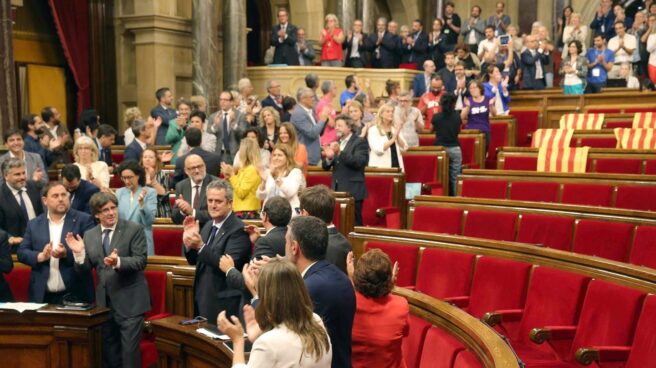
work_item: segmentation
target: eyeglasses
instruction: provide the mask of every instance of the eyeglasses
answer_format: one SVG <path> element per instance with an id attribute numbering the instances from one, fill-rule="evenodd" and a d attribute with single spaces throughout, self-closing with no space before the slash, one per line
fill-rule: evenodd
<path id="1" fill-rule="evenodd" d="M 186 168 L 187 170 L 191 171 L 202 170 L 204 167 L 204 165 L 196 165 L 198 166 L 194 166 Z"/>
<path id="2" fill-rule="evenodd" d="M 130 176 L 121 176 L 121 180 L 126 181 L 132 180 L 132 179 L 136 177 L 133 175 Z"/>
<path id="3" fill-rule="evenodd" d="M 402 103 L 409 103 L 410 101 L 411 100 L 400 99 L 399 102 Z"/>

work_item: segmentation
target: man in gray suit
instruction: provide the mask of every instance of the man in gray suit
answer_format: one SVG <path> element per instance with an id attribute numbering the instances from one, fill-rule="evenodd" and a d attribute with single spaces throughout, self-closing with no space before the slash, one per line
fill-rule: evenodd
<path id="1" fill-rule="evenodd" d="M 177 224 L 182 224 L 185 216 L 191 216 L 199 221 L 201 228 L 205 223 L 211 219 L 207 208 L 206 189 L 208 184 L 217 178 L 206 173 L 206 168 L 205 163 L 201 157 L 195 154 L 190 154 L 185 158 L 184 165 L 184 170 L 188 177 L 176 184 L 176 201 L 172 213 L 172 221 Z"/>
<path id="2" fill-rule="evenodd" d="M 220 93 L 219 102 L 220 110 L 210 115 L 207 128 L 207 132 L 215 134 L 216 138 L 216 151 L 221 157 L 221 161 L 226 163 L 232 165 L 235 156 L 239 149 L 239 146 L 242 135 L 247 126 L 245 119 L 245 115 L 234 107 L 232 94 L 228 91 L 224 91 Z"/>
<path id="3" fill-rule="evenodd" d="M 145 313 L 151 309 L 149 288 L 143 272 L 147 262 L 146 240 L 142 226 L 132 222 L 118 219 L 118 199 L 111 193 L 100 192 L 93 195 L 90 201 L 92 215 L 98 219 L 99 224 L 85 233 L 83 238 L 79 235 L 67 234 L 66 243 L 73 252 L 76 269 L 85 270 L 95 268 L 97 276 L 96 293 L 96 302 L 99 306 L 111 308 L 110 319 L 103 327 L 103 367 L 141 367 L 140 345 Z"/>
<path id="4" fill-rule="evenodd" d="M 315 120 L 315 113 L 313 107 L 313 100 L 314 94 L 312 90 L 306 87 L 298 89 L 297 96 L 298 103 L 294 109 L 291 116 L 291 122 L 297 130 L 300 142 L 306 146 L 308 154 L 308 161 L 310 165 L 317 165 L 321 159 L 320 137 L 328 120 L 328 109 L 324 109 L 320 114 L 319 118 Z"/>
<path id="5" fill-rule="evenodd" d="M 314 64 L 315 53 L 314 46 L 312 42 L 306 39 L 305 28 L 298 28 L 297 33 L 297 40 L 296 44 L 299 55 L 299 65 L 304 66 L 313 66 Z"/>
<path id="6" fill-rule="evenodd" d="M 33 182 L 38 188 L 42 188 L 48 181 L 48 176 L 44 166 L 43 160 L 39 154 L 28 152 L 24 150 L 25 143 L 23 138 L 22 131 L 15 129 L 9 129 L 4 133 L 3 137 L 6 145 L 9 151 L 0 157 L 0 165 L 9 158 L 15 157 L 21 160 L 25 163 L 26 172 L 28 180 Z M 0 177 L 0 185 L 4 184 L 4 177 Z"/>

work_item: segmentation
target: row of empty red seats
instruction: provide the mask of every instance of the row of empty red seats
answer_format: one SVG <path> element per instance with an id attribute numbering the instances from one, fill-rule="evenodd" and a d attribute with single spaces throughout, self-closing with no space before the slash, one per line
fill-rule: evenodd
<path id="1" fill-rule="evenodd" d="M 579 367 L 575 356 L 580 349 L 591 347 L 601 350 L 601 359 L 618 359 L 625 362 L 628 368 L 649 366 L 656 353 L 656 336 L 650 332 L 656 320 L 656 297 L 637 290 L 600 280 L 591 279 L 587 276 L 523 262 L 433 248 L 420 249 L 420 247 L 390 242 L 377 242 L 369 241 L 365 248 L 380 248 L 401 266 L 397 285 L 404 285 L 431 296 L 458 305 L 475 317 L 482 318 L 508 338 L 519 357 L 529 367 Z M 427 322 L 415 319 L 410 325 L 414 351 L 405 350 L 407 357 L 419 359 L 414 366 L 425 367 L 449 367 L 451 365 L 431 362 L 424 365 L 424 356 L 421 350 L 428 343 L 439 343 L 442 349 L 430 353 L 434 361 L 453 362 L 465 348 L 462 343 L 438 330 L 433 330 Z M 531 331 L 536 328 L 552 331 L 550 344 L 537 344 L 541 335 L 531 337 Z"/>

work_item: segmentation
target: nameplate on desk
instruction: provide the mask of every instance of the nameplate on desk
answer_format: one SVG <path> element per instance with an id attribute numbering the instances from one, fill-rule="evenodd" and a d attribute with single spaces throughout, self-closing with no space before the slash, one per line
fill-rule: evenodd
<path id="1" fill-rule="evenodd" d="M 6 303 L 0 303 L 0 309 L 13 310 L 17 311 L 17 312 L 21 313 L 25 311 L 34 311 L 39 309 L 47 305 L 46 303 L 36 303 L 16 302 L 10 302 Z"/>

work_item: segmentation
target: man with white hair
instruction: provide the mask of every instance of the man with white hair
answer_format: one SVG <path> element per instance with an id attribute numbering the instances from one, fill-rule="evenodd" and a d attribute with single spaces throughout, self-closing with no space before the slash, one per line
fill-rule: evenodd
<path id="1" fill-rule="evenodd" d="M 298 103 L 292 113 L 290 121 L 293 124 L 297 131 L 300 143 L 305 145 L 308 153 L 308 163 L 311 165 L 317 165 L 320 161 L 321 157 L 320 138 L 321 133 L 328 122 L 328 109 L 325 109 L 319 113 L 319 118 L 315 118 L 315 112 L 313 108 L 313 98 L 314 94 L 311 89 L 304 87 L 298 90 L 297 95 L 297 99 Z"/>

